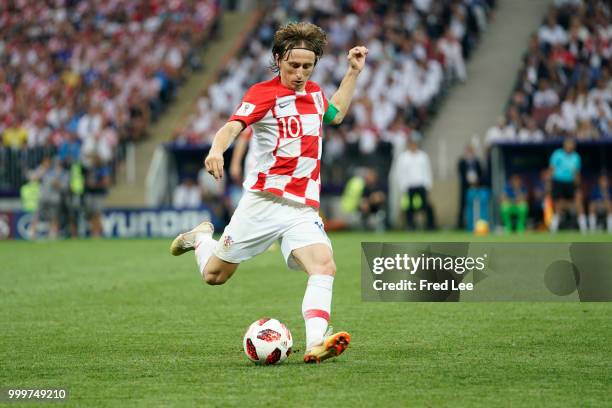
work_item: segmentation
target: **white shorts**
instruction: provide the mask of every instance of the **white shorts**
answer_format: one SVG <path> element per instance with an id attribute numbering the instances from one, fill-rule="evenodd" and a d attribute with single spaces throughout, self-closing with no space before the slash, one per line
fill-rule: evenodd
<path id="1" fill-rule="evenodd" d="M 322 243 L 332 249 L 331 243 L 324 229 L 322 220 L 315 208 L 290 201 L 266 192 L 254 192 L 246 191 L 242 197 L 236 210 L 214 249 L 214 253 L 218 258 L 231 263 L 241 263 L 265 251 L 277 239 L 281 239 L 281 250 L 289 269 L 302 270 L 301 266 L 291 254 L 293 250 L 313 244 Z"/>

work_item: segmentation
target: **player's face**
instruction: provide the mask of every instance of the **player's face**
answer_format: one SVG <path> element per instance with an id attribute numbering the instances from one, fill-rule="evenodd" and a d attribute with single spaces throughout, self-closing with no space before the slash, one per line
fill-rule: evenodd
<path id="1" fill-rule="evenodd" d="M 301 49 L 294 49 L 289 51 L 283 59 L 277 61 L 280 68 L 281 81 L 283 85 L 290 89 L 297 91 L 303 91 L 306 83 L 310 77 L 315 65 L 315 53 L 309 50 Z"/>

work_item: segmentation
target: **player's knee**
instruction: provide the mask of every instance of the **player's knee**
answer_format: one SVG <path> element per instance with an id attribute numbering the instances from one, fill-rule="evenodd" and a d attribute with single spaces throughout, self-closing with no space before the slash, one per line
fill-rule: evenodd
<path id="1" fill-rule="evenodd" d="M 211 274 L 205 274 L 203 280 L 209 285 L 220 285 L 226 282 L 224 281 L 226 280 L 221 279 L 219 275 Z"/>
<path id="2" fill-rule="evenodd" d="M 330 259 L 322 262 L 316 265 L 313 269 L 314 269 L 311 274 L 312 275 L 322 275 L 335 276 L 336 270 L 336 266 L 333 260 L 334 259 Z"/>
<path id="3" fill-rule="evenodd" d="M 208 271 L 205 270 L 203 274 L 203 279 L 207 284 L 212 285 L 219 285 L 224 284 L 227 280 L 227 279 L 224 274 L 218 272 L 216 273 Z"/>

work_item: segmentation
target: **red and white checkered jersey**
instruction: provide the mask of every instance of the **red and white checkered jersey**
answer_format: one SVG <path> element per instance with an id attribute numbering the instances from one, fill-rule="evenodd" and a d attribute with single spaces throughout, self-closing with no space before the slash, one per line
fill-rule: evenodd
<path id="1" fill-rule="evenodd" d="M 255 84 L 246 93 L 240 106 L 228 121 L 240 121 L 253 129 L 253 140 L 251 144 L 255 151 L 256 165 L 242 184 L 246 191 L 265 191 L 293 201 L 318 208 L 320 192 L 320 163 L 322 151 L 322 125 L 323 117 L 328 107 L 328 103 L 320 87 L 312 81 L 307 82 L 304 91 L 295 91 L 285 87 L 278 76 L 271 80 Z"/>

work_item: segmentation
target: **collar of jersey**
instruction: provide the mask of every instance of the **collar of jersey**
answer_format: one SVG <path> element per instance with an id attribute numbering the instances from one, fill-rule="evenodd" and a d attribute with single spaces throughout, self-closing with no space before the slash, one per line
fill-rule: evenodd
<path id="1" fill-rule="evenodd" d="M 277 75 L 277 80 L 281 87 L 282 87 L 295 93 L 296 95 L 301 96 L 307 95 L 305 88 L 304 91 L 296 91 L 285 86 L 282 82 L 280 75 Z M 308 80 L 304 86 L 304 89 L 308 83 Z"/>

